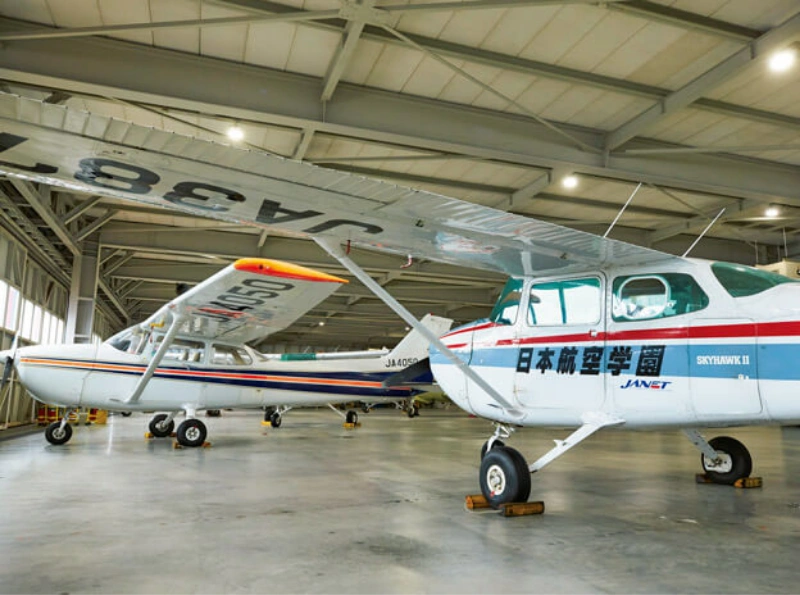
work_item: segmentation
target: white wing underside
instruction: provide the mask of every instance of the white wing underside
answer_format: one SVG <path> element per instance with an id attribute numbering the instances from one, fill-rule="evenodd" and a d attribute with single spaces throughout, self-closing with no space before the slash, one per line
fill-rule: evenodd
<path id="1" fill-rule="evenodd" d="M 239 344 L 262 338 L 286 328 L 308 311 L 326 298 L 346 281 L 329 275 L 287 263 L 265 259 L 241 259 L 169 302 L 140 326 L 147 328 L 169 324 L 175 315 L 181 318 L 181 334 Z"/>
<path id="2" fill-rule="evenodd" d="M 294 233 L 304 237 L 325 236 L 359 246 L 521 276 L 596 270 L 607 264 L 650 264 L 678 258 L 667 254 L 456 199 L 294 161 L 256 151 L 246 150 L 144 127 L 98 115 L 0 93 L 0 132 L 5 133 L 0 150 L 0 171 L 29 180 L 95 194 L 136 201 L 248 225 Z M 158 182 L 144 183 L 134 192 L 98 174 L 98 168 L 119 174 L 119 170 L 96 164 L 113 161 L 157 175 Z M 177 189 L 183 189 L 183 197 L 172 201 L 164 199 Z M 227 190 L 228 194 L 205 190 L 201 186 Z M 123 169 L 121 175 L 135 178 L 138 174 Z M 193 195 L 186 198 L 186 181 Z"/>

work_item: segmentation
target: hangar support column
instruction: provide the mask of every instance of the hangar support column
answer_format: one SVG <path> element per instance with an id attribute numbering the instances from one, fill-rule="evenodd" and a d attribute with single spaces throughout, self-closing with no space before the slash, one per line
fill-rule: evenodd
<path id="1" fill-rule="evenodd" d="M 73 271 L 70 290 L 65 339 L 67 343 L 91 343 L 92 339 L 95 306 L 97 295 L 99 264 L 99 245 L 97 241 L 88 240 L 81 242 L 81 251 L 79 255 L 75 255 L 73 261 Z"/>

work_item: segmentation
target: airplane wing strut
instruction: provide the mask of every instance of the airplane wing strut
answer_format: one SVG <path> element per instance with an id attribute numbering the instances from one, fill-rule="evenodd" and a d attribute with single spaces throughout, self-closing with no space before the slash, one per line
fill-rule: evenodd
<path id="1" fill-rule="evenodd" d="M 186 317 L 174 312 L 171 325 L 164 339 L 148 365 L 143 375 L 139 380 L 130 396 L 124 402 L 129 404 L 138 402 L 141 395 L 170 346 L 181 325 Z"/>
<path id="2" fill-rule="evenodd" d="M 421 334 L 444 355 L 463 373 L 489 395 L 512 416 L 521 418 L 523 414 L 517 409 L 485 380 L 448 348 L 444 344 L 439 337 L 424 325 L 410 312 L 347 256 L 338 241 L 318 236 L 314 238 L 315 242 L 346 268 L 380 299 L 413 328 Z"/>

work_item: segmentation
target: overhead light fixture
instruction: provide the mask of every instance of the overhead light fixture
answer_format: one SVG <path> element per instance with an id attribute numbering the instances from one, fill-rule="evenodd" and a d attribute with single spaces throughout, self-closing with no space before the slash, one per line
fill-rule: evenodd
<path id="1" fill-rule="evenodd" d="M 325 321 L 319 321 L 318 324 L 320 326 L 325 326 Z"/>
<path id="2" fill-rule="evenodd" d="M 577 176 L 573 175 L 568 175 L 562 179 L 562 186 L 567 189 L 575 189 L 578 185 L 578 180 Z"/>
<path id="3" fill-rule="evenodd" d="M 769 58 L 768 63 L 770 70 L 777 73 L 784 72 L 790 69 L 794 64 L 796 57 L 796 53 L 794 49 L 786 49 L 773 53 Z"/>
<path id="4" fill-rule="evenodd" d="M 244 133 L 243 129 L 235 125 L 230 127 L 227 131 L 227 135 L 229 139 L 235 142 L 240 141 L 244 139 Z"/>
<path id="5" fill-rule="evenodd" d="M 777 217 L 780 213 L 780 212 L 779 208 L 773 205 L 771 205 L 766 209 L 765 214 L 766 217 L 773 218 Z"/>

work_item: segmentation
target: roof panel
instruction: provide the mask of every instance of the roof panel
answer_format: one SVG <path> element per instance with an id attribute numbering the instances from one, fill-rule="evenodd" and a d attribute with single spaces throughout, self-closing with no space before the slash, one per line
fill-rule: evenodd
<path id="1" fill-rule="evenodd" d="M 249 25 L 244 59 L 247 63 L 281 70 L 285 70 L 293 42 L 297 29 L 297 25 L 292 23 L 255 23 Z"/>
<path id="2" fill-rule="evenodd" d="M 442 31 L 453 16 L 453 12 L 443 12 L 423 13 L 417 13 L 411 12 L 402 15 L 396 25 L 397 29 L 407 33 L 411 33 L 432 38 L 438 38 Z"/>
<path id="3" fill-rule="evenodd" d="M 201 15 L 200 6 L 194 0 L 177 0 L 173 1 L 163 0 L 151 0 L 150 5 L 151 16 L 154 22 L 159 22 L 175 20 L 198 20 Z M 195 54 L 200 52 L 200 28 L 180 28 L 152 32 L 154 41 L 157 46 Z"/>
<path id="4" fill-rule="evenodd" d="M 409 48 L 392 45 L 387 45 L 384 49 L 367 79 L 366 84 L 370 86 L 397 91 L 403 88 L 424 56 L 421 52 Z"/>
<path id="5" fill-rule="evenodd" d="M 550 104 L 558 99 L 574 86 L 560 80 L 546 79 L 538 79 L 523 93 L 516 100 L 526 108 L 537 114 L 541 113 Z M 516 108 L 512 107 L 509 111 L 521 111 Z"/>
<path id="6" fill-rule="evenodd" d="M 55 25 L 47 0 L 28 0 L 24 2 L 17 0 L 0 0 L 0 13 L 11 18 L 46 24 L 51 26 Z"/>
<path id="7" fill-rule="evenodd" d="M 608 55 L 593 68 L 593 72 L 607 76 L 619 78 L 627 78 L 635 73 L 658 54 L 673 44 L 686 33 L 683 29 L 662 24 L 651 22 L 636 31 L 624 44 Z"/>
<path id="8" fill-rule="evenodd" d="M 560 7 L 555 5 L 536 7 L 524 7 L 508 9 L 496 24 L 494 28 L 481 43 L 480 48 L 515 56 L 520 54 L 536 34 L 543 29 L 558 12 Z"/>
<path id="9" fill-rule="evenodd" d="M 639 113 L 651 105 L 651 101 L 617 93 L 609 92 L 603 92 L 587 105 L 572 116 L 572 121 L 577 124 L 609 131 L 614 129 L 630 119 L 632 115 Z"/>
<path id="10" fill-rule="evenodd" d="M 103 24 L 110 25 L 151 22 L 150 12 L 147 0 L 101 0 L 98 4 Z M 151 31 L 135 31 L 127 33 L 115 34 L 112 37 L 150 46 L 153 42 L 153 36 Z"/>
<path id="11" fill-rule="evenodd" d="M 606 12 L 604 16 L 565 54 L 558 60 L 558 64 L 572 68 L 588 71 L 592 71 L 616 50 L 626 45 L 628 41 L 640 30 L 647 25 L 647 22 L 640 18 L 621 13 Z"/>
<path id="12" fill-rule="evenodd" d="M 383 51 L 385 44 L 366 39 L 359 39 L 357 49 L 352 55 L 349 63 L 341 79 L 354 84 L 364 85 Z"/>
<path id="13" fill-rule="evenodd" d="M 491 88 L 514 100 L 536 81 L 536 77 L 525 75 L 510 71 L 500 72 L 494 79 L 488 82 Z M 509 101 L 502 99 L 493 93 L 483 90 L 475 99 L 472 104 L 476 106 L 491 109 L 505 111 L 509 105 Z"/>
<path id="14" fill-rule="evenodd" d="M 485 90 L 480 86 L 460 75 L 450 79 L 450 80 L 439 95 L 439 99 L 446 101 L 466 104 L 470 104 L 475 101 L 477 97 Z M 493 67 L 475 64 L 467 62 L 463 66 L 463 70 L 485 84 L 490 84 L 500 74 L 501 70 Z"/>
<path id="15" fill-rule="evenodd" d="M 459 11 L 455 12 L 442 31 L 439 38 L 447 41 L 475 46 L 480 46 L 505 14 L 506 9 L 487 9 L 478 11 L 473 10 Z"/>
<path id="16" fill-rule="evenodd" d="M 327 31 L 302 27 L 298 27 L 292 46 L 287 64 L 287 70 L 320 77 L 324 76 L 330 61 L 341 38 L 339 34 Z"/>
<path id="17" fill-rule="evenodd" d="M 80 27 L 99 26 L 103 25 L 97 1 L 95 0 L 48 0 L 48 5 L 55 25 L 59 27 Z"/>
<path id="18" fill-rule="evenodd" d="M 558 11 L 542 30 L 538 32 L 520 54 L 522 57 L 551 63 L 555 63 L 586 35 L 606 14 L 603 9 L 584 5 L 568 5 L 561 7 Z"/>
<path id="19" fill-rule="evenodd" d="M 414 71 L 400 92 L 422 96 L 431 97 L 437 97 L 453 76 L 460 76 L 451 68 L 426 55 Z M 463 63 L 460 61 L 452 61 L 456 66 L 461 67 Z"/>
<path id="20" fill-rule="evenodd" d="M 593 102 L 604 93 L 601 89 L 575 85 L 568 90 L 538 114 L 542 117 L 561 122 L 578 123 L 581 119 L 579 113 L 586 108 L 590 108 Z"/>

